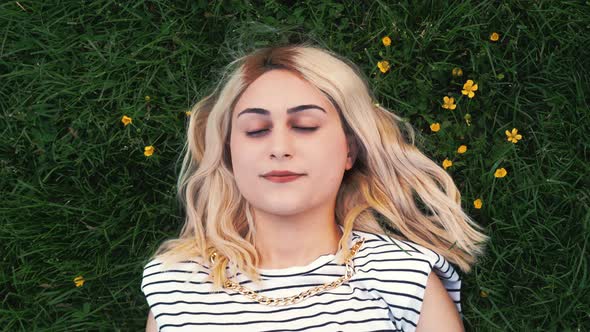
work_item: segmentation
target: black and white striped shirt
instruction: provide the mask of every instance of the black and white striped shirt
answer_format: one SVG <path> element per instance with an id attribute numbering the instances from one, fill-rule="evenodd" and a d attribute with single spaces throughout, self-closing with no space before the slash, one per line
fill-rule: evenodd
<path id="1" fill-rule="evenodd" d="M 141 288 L 154 315 L 160 331 L 331 331 L 415 331 L 421 310 L 428 275 L 433 269 L 439 277 L 462 316 L 460 297 L 461 278 L 454 266 L 439 254 L 415 243 L 397 240 L 385 235 L 354 230 L 348 240 L 349 247 L 361 237 L 366 239 L 354 258 L 355 273 L 351 279 L 334 289 L 316 294 L 300 302 L 284 306 L 272 306 L 261 304 L 231 290 L 212 292 L 211 281 L 205 280 L 209 270 L 201 259 L 180 262 L 166 270 L 162 269 L 161 262 L 155 259 L 145 264 Z M 279 269 L 260 269 L 262 283 L 259 287 L 245 275 L 238 272 L 232 279 L 262 295 L 273 297 L 282 297 L 294 295 L 310 288 L 334 281 L 345 274 L 345 265 L 336 265 L 334 253 L 320 256 L 308 265 Z"/>

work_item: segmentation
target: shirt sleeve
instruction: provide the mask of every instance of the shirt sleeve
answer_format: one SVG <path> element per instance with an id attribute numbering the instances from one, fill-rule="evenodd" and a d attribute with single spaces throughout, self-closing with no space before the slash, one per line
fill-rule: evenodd
<path id="1" fill-rule="evenodd" d="M 160 267 L 160 262 L 156 260 L 151 260 L 146 264 L 144 265 L 142 277 L 141 284 L 140 288 L 145 298 L 149 308 L 153 313 L 159 330 L 160 323 L 157 316 L 159 312 L 157 308 L 151 308 L 154 306 L 155 302 L 156 295 L 150 294 L 154 292 L 153 287 L 157 287 L 159 275 L 162 273 Z"/>
<path id="2" fill-rule="evenodd" d="M 403 331 L 410 332 L 415 331 L 420 317 L 428 277 L 433 271 L 438 276 L 456 307 L 462 319 L 463 318 L 460 301 L 461 279 L 458 269 L 449 262 L 445 257 L 434 251 L 410 241 L 396 239 L 386 236 L 385 241 L 394 244 L 386 264 L 391 273 L 386 276 L 382 294 L 390 306 L 391 318 L 395 323 L 397 328 Z"/>
<path id="3" fill-rule="evenodd" d="M 434 271 L 437 275 L 445 287 L 450 297 L 455 304 L 460 314 L 462 314 L 462 310 L 460 300 L 461 281 L 462 281 L 459 271 L 456 267 L 441 255 L 427 248 L 420 248 L 430 259 L 431 266 L 430 269 Z"/>
<path id="4" fill-rule="evenodd" d="M 144 288 L 148 281 L 150 275 L 151 275 L 153 267 L 154 267 L 154 261 L 149 261 L 144 265 L 142 275 L 141 284 L 140 288 L 145 297 L 147 294 L 145 288 Z"/>
<path id="5" fill-rule="evenodd" d="M 408 312 L 409 316 L 413 316 L 411 319 L 417 323 L 422 311 L 422 305 L 424 301 L 424 296 L 426 289 L 426 284 L 430 273 L 434 272 L 439 278 L 456 307 L 462 320 L 463 318 L 463 314 L 461 308 L 461 277 L 457 268 L 452 264 L 443 256 L 432 250 L 411 242 L 403 241 L 409 246 L 423 254 L 425 259 L 428 261 L 429 265 L 423 265 L 426 276 L 420 282 L 424 287 L 416 287 L 414 295 L 421 300 L 416 303 L 417 315 L 413 315 Z M 413 331 L 410 327 L 405 331 Z M 414 329 L 417 327 L 413 326 L 411 327 Z"/>

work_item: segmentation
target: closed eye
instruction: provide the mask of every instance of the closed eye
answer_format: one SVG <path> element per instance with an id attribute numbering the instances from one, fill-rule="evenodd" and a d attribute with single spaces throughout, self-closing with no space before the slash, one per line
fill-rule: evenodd
<path id="1" fill-rule="evenodd" d="M 261 136 L 260 134 L 264 133 L 262 132 L 268 131 L 268 129 L 263 129 L 258 131 L 246 132 L 247 137 L 248 136 L 253 137 Z M 295 127 L 295 126 L 291 128 L 293 128 L 301 131 L 308 132 L 312 132 L 319 128 L 320 127 Z"/>

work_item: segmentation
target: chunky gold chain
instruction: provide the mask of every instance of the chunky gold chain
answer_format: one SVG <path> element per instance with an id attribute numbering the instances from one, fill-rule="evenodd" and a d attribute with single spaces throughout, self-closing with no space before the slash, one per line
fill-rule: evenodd
<path id="1" fill-rule="evenodd" d="M 224 287 L 235 290 L 249 298 L 262 304 L 274 306 L 294 304 L 304 300 L 309 297 L 321 292 L 333 289 L 339 286 L 350 279 L 355 273 L 353 258 L 366 239 L 362 238 L 352 246 L 350 254 L 345 260 L 346 266 L 346 271 L 345 275 L 332 282 L 319 286 L 317 286 L 302 292 L 296 295 L 279 298 L 273 298 L 258 294 L 253 290 L 247 288 L 232 280 L 226 279 L 224 282 Z"/>

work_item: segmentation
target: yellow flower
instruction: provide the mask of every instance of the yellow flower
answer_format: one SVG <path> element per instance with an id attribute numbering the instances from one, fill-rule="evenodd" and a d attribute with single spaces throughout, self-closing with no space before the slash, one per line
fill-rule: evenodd
<path id="1" fill-rule="evenodd" d="M 468 112 L 464 117 L 465 121 L 469 127 L 471 124 L 471 116 Z"/>
<path id="2" fill-rule="evenodd" d="M 511 132 L 507 130 L 506 129 L 505 133 L 507 136 L 507 140 L 515 144 L 519 141 L 518 140 L 522 139 L 522 135 L 516 133 L 519 131 L 515 128 L 513 128 Z"/>
<path id="3" fill-rule="evenodd" d="M 434 132 L 438 132 L 440 129 L 440 124 L 438 123 L 433 123 L 430 125 L 430 129 Z"/>
<path id="4" fill-rule="evenodd" d="M 151 146 L 148 146 L 144 147 L 144 155 L 146 156 L 150 156 L 152 155 L 154 151 L 154 147 L 150 145 Z"/>
<path id="5" fill-rule="evenodd" d="M 444 169 L 446 170 L 449 167 L 453 165 L 452 161 L 446 158 L 445 159 L 442 164 Z"/>
<path id="6" fill-rule="evenodd" d="M 496 42 L 494 41 L 498 41 L 500 36 L 497 32 L 493 32 L 493 34 L 492 32 L 489 38 L 490 40 Z"/>
<path id="7" fill-rule="evenodd" d="M 477 91 L 478 89 L 478 85 L 473 83 L 475 82 L 472 80 L 467 80 L 467 81 L 463 86 L 462 94 L 464 95 L 468 95 L 469 98 L 473 98 L 474 96 L 474 91 Z"/>
<path id="8" fill-rule="evenodd" d="M 487 298 L 489 294 L 487 294 L 489 293 L 483 290 L 480 291 L 480 296 L 484 298 Z"/>
<path id="9" fill-rule="evenodd" d="M 382 42 L 384 46 L 390 46 L 391 42 L 391 40 L 389 36 L 386 36 L 382 38 Z"/>
<path id="10" fill-rule="evenodd" d="M 497 178 L 502 178 L 506 176 L 507 172 L 505 168 L 500 168 L 495 171 L 494 176 Z"/>
<path id="11" fill-rule="evenodd" d="M 390 64 L 389 61 L 385 60 L 381 61 L 379 61 L 377 66 L 378 66 L 381 72 L 383 73 L 387 72 L 390 68 Z"/>
<path id="12" fill-rule="evenodd" d="M 463 72 L 461 68 L 457 67 L 456 67 L 452 69 L 452 76 L 457 77 L 459 77 L 463 75 Z"/>
<path id="13" fill-rule="evenodd" d="M 456 108 L 456 104 L 454 104 L 455 101 L 453 97 L 444 96 L 443 99 L 443 103 L 442 107 L 446 109 L 453 110 Z"/>
<path id="14" fill-rule="evenodd" d="M 191 111 L 186 111 L 185 113 L 187 117 L 191 115 Z"/>
<path id="15" fill-rule="evenodd" d="M 77 276 L 74 280 L 76 287 L 80 287 L 83 286 L 83 285 L 85 281 L 83 277 L 81 276 Z"/>
<path id="16" fill-rule="evenodd" d="M 121 120 L 124 125 L 126 126 L 131 123 L 132 123 L 132 118 L 125 115 L 124 115 Z"/>
<path id="17" fill-rule="evenodd" d="M 145 101 L 149 102 L 151 99 L 152 98 L 148 95 L 145 96 Z"/>
<path id="18" fill-rule="evenodd" d="M 467 150 L 467 146 L 465 145 L 461 145 L 457 150 L 458 153 L 462 154 L 466 152 Z"/>
<path id="19" fill-rule="evenodd" d="M 473 204 L 476 209 L 481 209 L 482 205 L 482 200 L 478 198 L 479 199 L 474 200 Z"/>

